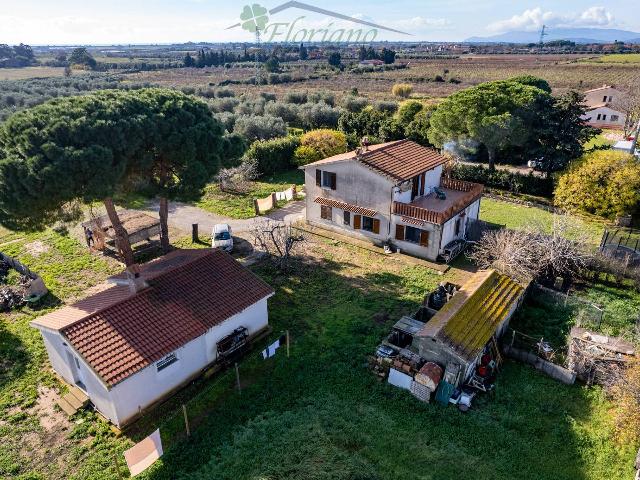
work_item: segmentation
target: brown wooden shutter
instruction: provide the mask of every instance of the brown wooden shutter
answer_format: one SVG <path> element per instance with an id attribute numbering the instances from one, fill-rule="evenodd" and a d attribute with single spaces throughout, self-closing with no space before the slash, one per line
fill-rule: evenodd
<path id="1" fill-rule="evenodd" d="M 425 191 L 426 174 L 424 173 L 422 173 L 420 179 L 420 184 L 421 182 L 420 189 L 420 196 L 423 196 Z"/>
<path id="2" fill-rule="evenodd" d="M 337 177 L 336 173 L 330 173 L 330 180 L 331 188 L 332 190 L 336 190 L 336 187 Z"/>
<path id="3" fill-rule="evenodd" d="M 419 177 L 417 176 L 412 179 L 412 185 L 411 198 L 412 200 L 416 198 L 418 195 L 418 185 Z"/>
<path id="4" fill-rule="evenodd" d="M 380 220 L 377 219 L 373 219 L 373 233 L 378 234 L 380 233 Z"/>
<path id="5" fill-rule="evenodd" d="M 405 226 L 401 225 L 396 225 L 396 232 L 395 236 L 396 240 L 399 240 L 404 241 L 405 239 Z"/>
<path id="6" fill-rule="evenodd" d="M 322 171 L 318 169 L 316 169 L 316 186 L 321 186 L 322 180 Z"/>
<path id="7" fill-rule="evenodd" d="M 421 230 L 420 235 L 420 246 L 426 247 L 428 246 L 429 236 L 429 232 L 424 230 Z"/>
<path id="8" fill-rule="evenodd" d="M 354 215 L 354 224 L 353 228 L 357 230 L 360 229 L 361 229 L 361 215 Z"/>

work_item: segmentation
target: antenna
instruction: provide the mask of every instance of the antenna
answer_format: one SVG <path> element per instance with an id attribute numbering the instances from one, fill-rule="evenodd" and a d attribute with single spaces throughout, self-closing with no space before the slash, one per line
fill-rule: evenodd
<path id="1" fill-rule="evenodd" d="M 546 25 L 543 24 L 540 34 L 540 38 L 539 43 L 540 48 L 542 48 L 544 43 L 544 37 L 548 35 L 547 30 L 546 32 L 547 28 Z"/>
<path id="2" fill-rule="evenodd" d="M 255 64 L 255 81 L 256 85 L 261 85 L 261 66 L 259 61 L 259 57 L 261 41 L 260 31 L 259 28 L 256 28 L 255 35 L 256 41 Z"/>

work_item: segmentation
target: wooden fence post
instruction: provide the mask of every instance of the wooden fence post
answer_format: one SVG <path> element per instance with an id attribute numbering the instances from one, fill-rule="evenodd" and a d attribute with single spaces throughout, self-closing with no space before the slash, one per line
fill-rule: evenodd
<path id="1" fill-rule="evenodd" d="M 254 208 L 256 216 L 259 216 L 260 214 L 260 210 L 258 202 L 258 199 L 254 198 L 253 202 L 254 204 Z"/>
<path id="2" fill-rule="evenodd" d="M 182 407 L 184 416 L 185 425 L 186 429 L 186 433 L 189 438 L 190 435 L 190 430 L 187 412 L 186 405 L 182 403 Z"/>
<path id="3" fill-rule="evenodd" d="M 291 356 L 290 355 L 290 337 L 289 330 L 287 330 L 286 333 L 286 345 L 287 357 Z"/>
<path id="4" fill-rule="evenodd" d="M 237 361 L 235 364 L 236 379 L 237 387 L 239 394 L 241 394 L 241 388 L 239 372 L 239 367 Z"/>
<path id="5" fill-rule="evenodd" d="M 196 223 L 192 224 L 192 243 L 198 243 L 199 241 L 198 229 L 198 225 L 199 224 Z"/>

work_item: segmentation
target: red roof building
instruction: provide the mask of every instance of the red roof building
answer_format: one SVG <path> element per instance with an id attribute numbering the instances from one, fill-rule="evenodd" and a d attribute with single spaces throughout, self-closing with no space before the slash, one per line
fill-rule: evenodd
<path id="1" fill-rule="evenodd" d="M 177 250 L 160 259 L 141 266 L 136 275 L 117 275 L 92 290 L 85 299 L 34 320 L 30 324 L 42 332 L 52 366 L 68 383 L 77 386 L 87 394 L 98 410 L 117 425 L 122 425 L 199 373 L 217 359 L 217 342 L 239 328 L 244 328 L 251 337 L 268 326 L 267 299 L 274 294 L 271 287 L 227 254 L 218 250 L 197 250 Z"/>

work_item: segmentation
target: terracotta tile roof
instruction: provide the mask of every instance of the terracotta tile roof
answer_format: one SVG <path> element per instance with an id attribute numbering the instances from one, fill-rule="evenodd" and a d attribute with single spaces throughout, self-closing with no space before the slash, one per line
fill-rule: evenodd
<path id="1" fill-rule="evenodd" d="M 313 201 L 319 204 L 352 212 L 358 214 L 370 217 L 375 217 L 377 211 L 366 208 L 335 200 L 322 197 L 318 197 Z"/>
<path id="2" fill-rule="evenodd" d="M 429 321 L 417 335 L 423 337 L 434 337 L 448 345 L 459 355 L 463 358 L 470 361 L 477 357 L 505 319 L 513 306 L 524 292 L 524 287 L 509 277 L 494 270 L 481 270 L 474 275 Z"/>
<path id="3" fill-rule="evenodd" d="M 61 333 L 107 385 L 112 386 L 159 360 L 169 353 L 202 335 L 208 330 L 264 298 L 274 294 L 272 288 L 224 252 L 216 250 L 178 250 L 161 260 L 144 266 L 143 273 L 149 287 L 63 328 Z"/>
<path id="4" fill-rule="evenodd" d="M 55 330 L 59 330 L 100 310 L 104 309 L 132 296 L 129 286 L 116 285 L 113 281 L 123 280 L 127 277 L 122 273 L 111 277 L 106 281 L 87 290 L 85 298 L 71 305 L 66 306 L 46 315 L 41 316 L 31 321 L 30 325 L 37 327 L 43 327 Z M 149 280 L 181 264 L 201 257 L 209 252 L 205 249 L 197 250 L 176 250 L 160 258 L 139 266 L 142 279 Z"/>
<path id="5" fill-rule="evenodd" d="M 368 150 L 359 154 L 355 150 L 305 165 L 304 167 L 323 165 L 346 160 L 356 160 L 368 167 L 380 173 L 397 181 L 408 180 L 421 173 L 435 168 L 449 161 L 434 149 L 421 146 L 415 142 L 407 139 L 369 146 Z"/>

